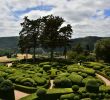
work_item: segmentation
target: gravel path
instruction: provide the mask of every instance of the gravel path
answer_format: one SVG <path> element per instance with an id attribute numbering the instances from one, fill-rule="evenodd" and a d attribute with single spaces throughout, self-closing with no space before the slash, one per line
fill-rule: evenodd
<path id="1" fill-rule="evenodd" d="M 50 80 L 50 84 L 51 84 L 49 88 L 50 89 L 52 89 L 54 85 L 53 82 L 55 80 Z"/>
<path id="2" fill-rule="evenodd" d="M 110 86 L 110 80 L 107 79 L 99 74 L 96 73 L 96 76 L 101 79 L 103 80 L 106 85 L 106 86 Z"/>
<path id="3" fill-rule="evenodd" d="M 29 95 L 29 94 L 16 90 L 14 91 L 15 95 L 15 100 L 19 100 L 21 98 Z"/>

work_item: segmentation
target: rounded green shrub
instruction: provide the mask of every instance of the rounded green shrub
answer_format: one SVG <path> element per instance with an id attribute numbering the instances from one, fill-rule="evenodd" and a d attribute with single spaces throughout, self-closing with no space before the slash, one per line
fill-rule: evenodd
<path id="1" fill-rule="evenodd" d="M 86 90 L 89 92 L 98 92 L 99 90 L 99 83 L 95 80 L 89 80 L 86 85 Z"/>
<path id="2" fill-rule="evenodd" d="M 34 86 L 35 85 L 35 81 L 33 79 L 29 78 L 25 78 L 21 81 L 23 85 L 28 86 Z"/>
<path id="3" fill-rule="evenodd" d="M 82 76 L 76 74 L 72 74 L 68 77 L 72 82 L 74 84 L 81 85 L 83 78 Z"/>
<path id="4" fill-rule="evenodd" d="M 71 93 L 72 94 L 65 94 L 60 96 L 60 100 L 66 100 L 64 99 L 70 100 L 74 100 L 74 98 L 75 94 Z"/>
<path id="5" fill-rule="evenodd" d="M 35 77 L 34 80 L 37 84 L 39 86 L 45 85 L 47 81 L 46 80 L 45 78 L 41 77 Z"/>
<path id="6" fill-rule="evenodd" d="M 71 80 L 65 77 L 60 77 L 62 78 L 56 78 L 54 81 L 55 87 L 66 88 L 68 88 L 72 86 L 72 84 Z"/>
<path id="7" fill-rule="evenodd" d="M 44 88 L 39 88 L 36 93 L 39 98 L 41 98 L 45 97 L 45 96 L 47 92 L 48 91 Z"/>
<path id="8" fill-rule="evenodd" d="M 0 83 L 4 81 L 4 78 L 2 77 L 0 77 Z"/>
<path id="9" fill-rule="evenodd" d="M 73 92 L 77 92 L 79 90 L 79 86 L 77 85 L 73 85 L 72 88 Z"/>
<path id="10" fill-rule="evenodd" d="M 5 81 L 1 82 L 0 87 L 0 97 L 5 100 L 15 100 L 14 92 L 14 88 L 13 83 L 9 80 L 3 80 Z"/>
<path id="11" fill-rule="evenodd" d="M 75 95 L 73 100 L 80 100 L 80 95 Z"/>
<path id="12" fill-rule="evenodd" d="M 51 65 L 44 65 L 43 68 L 43 70 L 47 71 L 51 69 Z"/>

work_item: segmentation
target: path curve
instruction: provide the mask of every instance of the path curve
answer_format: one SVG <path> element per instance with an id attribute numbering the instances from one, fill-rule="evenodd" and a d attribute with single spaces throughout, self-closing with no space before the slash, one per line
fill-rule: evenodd
<path id="1" fill-rule="evenodd" d="M 54 83 L 54 80 L 50 80 L 50 85 L 49 89 L 52 89 L 54 85 L 53 81 Z"/>
<path id="2" fill-rule="evenodd" d="M 96 73 L 96 76 L 101 79 L 103 80 L 101 81 L 105 81 L 103 82 L 107 85 L 105 86 L 110 86 L 110 80 L 109 80 L 101 75 Z"/>
<path id="3" fill-rule="evenodd" d="M 24 97 L 29 95 L 29 94 L 16 90 L 14 90 L 15 96 L 15 100 L 18 100 Z"/>

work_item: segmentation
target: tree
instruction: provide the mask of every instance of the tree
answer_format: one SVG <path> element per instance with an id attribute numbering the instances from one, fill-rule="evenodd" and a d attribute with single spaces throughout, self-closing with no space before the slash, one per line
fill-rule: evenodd
<path id="1" fill-rule="evenodd" d="M 96 58 L 99 59 L 101 59 L 105 61 L 106 62 L 110 62 L 110 38 L 106 39 L 103 39 L 96 42 L 95 47 Z"/>
<path id="2" fill-rule="evenodd" d="M 64 52 L 65 58 L 66 60 L 67 48 L 69 46 L 71 45 L 69 44 L 71 36 L 73 31 L 72 32 L 72 28 L 70 24 L 68 24 L 68 25 L 61 28 L 60 31 L 60 33 L 61 37 L 60 35 L 61 39 L 60 43 L 64 48 Z"/>
<path id="3" fill-rule="evenodd" d="M 83 52 L 83 47 L 82 49 L 80 42 L 79 45 L 78 43 L 74 49 L 78 54 L 84 53 Z"/>
<path id="4" fill-rule="evenodd" d="M 53 53 L 55 48 L 58 47 L 59 43 L 59 32 L 60 28 L 64 21 L 64 19 L 58 16 L 49 15 L 47 16 L 46 16 L 42 18 L 42 22 L 44 23 L 44 27 L 45 27 L 43 31 L 43 34 L 41 34 L 40 39 L 43 46 L 50 49 L 51 55 L 50 56 L 52 61 L 53 57 Z"/>
<path id="5" fill-rule="evenodd" d="M 36 20 L 29 20 L 27 16 L 26 18 L 25 16 L 24 21 L 25 22 L 21 23 L 22 29 L 20 33 L 19 32 L 20 36 L 20 39 L 19 44 L 21 44 L 20 47 L 22 50 L 26 50 L 27 47 L 29 47 L 33 48 L 33 61 L 35 61 L 35 50 L 39 43 L 37 42 L 39 42 L 39 38 L 41 31 L 41 25 L 42 27 L 41 23 L 41 19 L 40 18 Z"/>

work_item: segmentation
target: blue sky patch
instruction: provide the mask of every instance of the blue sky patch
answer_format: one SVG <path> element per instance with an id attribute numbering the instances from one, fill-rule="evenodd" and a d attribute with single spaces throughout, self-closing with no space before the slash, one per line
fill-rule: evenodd
<path id="1" fill-rule="evenodd" d="M 108 17 L 110 16 L 110 9 L 105 9 L 104 12 L 105 16 Z"/>
<path id="2" fill-rule="evenodd" d="M 19 16 L 23 14 L 27 13 L 33 10 L 48 11 L 50 11 L 55 7 L 52 5 L 39 5 L 41 6 L 31 7 L 33 8 L 28 8 L 24 10 L 21 10 L 13 12 L 15 16 Z"/>

